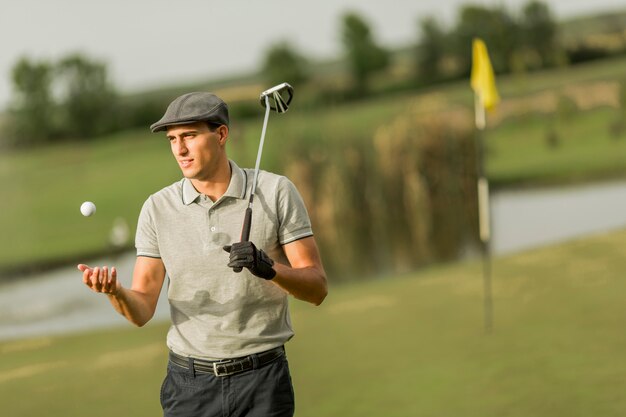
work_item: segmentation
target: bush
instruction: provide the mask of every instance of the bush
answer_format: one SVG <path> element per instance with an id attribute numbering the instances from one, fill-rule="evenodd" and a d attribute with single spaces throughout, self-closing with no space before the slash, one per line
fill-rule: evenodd
<path id="1" fill-rule="evenodd" d="M 474 146 L 474 134 L 469 113 L 463 111 L 423 117 L 410 113 L 404 114 L 385 126 L 381 126 L 371 138 L 352 137 L 338 140 L 294 141 L 286 152 L 286 161 L 292 161 L 283 170 L 297 184 L 307 204 L 326 267 L 336 281 L 385 273 L 408 271 L 435 261 L 457 258 L 473 242 L 477 242 L 476 157 Z"/>

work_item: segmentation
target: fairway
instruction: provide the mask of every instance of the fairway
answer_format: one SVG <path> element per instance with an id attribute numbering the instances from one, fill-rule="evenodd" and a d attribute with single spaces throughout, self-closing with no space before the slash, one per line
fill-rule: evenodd
<path id="1" fill-rule="evenodd" d="M 296 392 L 298 416 L 451 416 L 520 416 L 623 416 L 626 412 L 626 400 L 622 394 L 626 371 L 626 280 L 626 231 L 619 231 L 496 259 L 494 265 L 495 331 L 488 336 L 483 329 L 481 266 L 477 261 L 438 266 L 410 275 L 331 287 L 328 299 L 319 308 L 295 301 L 291 302 L 296 336 L 287 346 Z M 128 327 L 60 337 L 47 337 L 0 343 L 0 400 L 5 416 L 159 416 L 159 388 L 166 364 L 165 323 L 155 323 L 139 329 Z"/>

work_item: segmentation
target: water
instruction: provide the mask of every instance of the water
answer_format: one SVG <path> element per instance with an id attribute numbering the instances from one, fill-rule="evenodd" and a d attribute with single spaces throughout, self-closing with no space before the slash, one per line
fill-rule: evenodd
<path id="1" fill-rule="evenodd" d="M 588 234 L 601 232 L 626 227 L 626 181 L 571 187 L 563 187 L 548 189 L 499 192 L 491 197 L 493 234 L 492 245 L 495 255 L 501 255 L 558 242 Z M 108 326 L 131 325 L 113 310 L 105 296 L 91 292 L 82 282 L 82 274 L 72 265 L 67 267 L 22 280 L 16 280 L 0 286 L 0 340 L 63 333 Z M 116 265 L 123 285 L 129 287 L 135 260 L 134 252 L 114 258 L 99 259 L 94 265 Z M 167 320 L 169 315 L 166 293 L 163 289 L 153 321 Z"/>
<path id="2" fill-rule="evenodd" d="M 555 243 L 593 233 L 597 233 L 626 227 L 626 181 L 580 186 L 533 190 L 501 192 L 493 195 L 491 199 L 493 232 L 492 245 L 495 254 L 504 254 Z"/>
<path id="3" fill-rule="evenodd" d="M 132 325 L 113 309 L 105 295 L 94 293 L 82 283 L 82 273 L 72 265 L 22 280 L 17 279 L 0 286 L 0 340 L 19 338 L 30 336 L 54 334 L 120 325 Z M 135 258 L 135 253 L 128 253 L 115 258 L 103 258 L 92 265 L 115 265 L 118 270 L 118 276 L 123 286 L 130 287 Z M 161 292 L 154 320 L 161 320 L 170 317 L 165 287 Z"/>

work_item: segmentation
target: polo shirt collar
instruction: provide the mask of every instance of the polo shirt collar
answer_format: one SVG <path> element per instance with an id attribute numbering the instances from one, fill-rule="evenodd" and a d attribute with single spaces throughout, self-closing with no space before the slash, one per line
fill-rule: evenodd
<path id="1" fill-rule="evenodd" d="M 243 169 L 237 166 L 235 162 L 229 159 L 229 161 L 231 168 L 231 179 L 228 187 L 223 197 L 231 197 L 240 199 L 244 199 L 246 194 L 247 184 L 247 176 Z"/>
<path id="2" fill-rule="evenodd" d="M 228 160 L 231 168 L 231 177 L 229 185 L 225 193 L 220 200 L 227 196 L 244 200 L 247 186 L 247 177 L 244 171 L 240 168 L 232 160 Z M 197 191 L 190 180 L 184 177 L 182 187 L 183 204 L 188 205 L 196 201 L 201 195 L 201 193 Z"/>

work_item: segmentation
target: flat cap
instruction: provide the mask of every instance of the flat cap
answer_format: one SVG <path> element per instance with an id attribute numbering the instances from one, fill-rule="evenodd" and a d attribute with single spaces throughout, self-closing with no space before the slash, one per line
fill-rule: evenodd
<path id="1" fill-rule="evenodd" d="M 150 126 L 151 132 L 166 131 L 168 126 L 185 124 L 196 122 L 207 122 L 228 125 L 229 121 L 228 107 L 224 101 L 212 93 L 204 92 L 193 92 L 182 95 L 171 102 L 162 118 L 158 121 Z"/>

